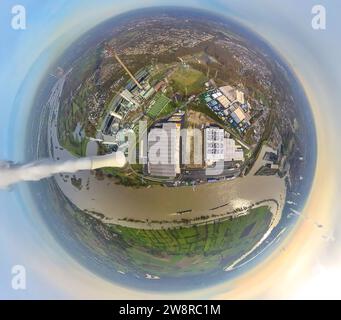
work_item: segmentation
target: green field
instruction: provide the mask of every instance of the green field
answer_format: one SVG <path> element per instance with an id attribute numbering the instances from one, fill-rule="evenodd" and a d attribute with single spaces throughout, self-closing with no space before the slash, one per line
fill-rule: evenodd
<path id="1" fill-rule="evenodd" d="M 161 111 L 158 115 L 158 118 L 160 118 L 168 116 L 175 112 L 180 106 L 180 104 L 172 101 L 166 105 Z"/>
<path id="2" fill-rule="evenodd" d="M 171 78 L 171 84 L 173 87 L 174 91 L 177 91 L 183 94 L 188 96 L 193 94 L 197 94 L 203 91 L 204 84 L 207 80 L 206 76 L 201 72 L 190 67 L 185 67 L 181 66 L 174 72 Z"/>
<path id="3" fill-rule="evenodd" d="M 79 142 L 74 140 L 72 137 L 73 136 L 68 136 L 68 139 L 66 139 L 63 141 L 61 141 L 61 145 L 72 154 L 77 157 L 82 157 L 86 156 L 87 146 L 89 139 L 87 138 L 81 139 L 83 140 Z"/>
<path id="4" fill-rule="evenodd" d="M 85 156 L 88 139 L 84 138 L 80 141 L 75 140 L 73 136 L 73 132 L 79 122 L 85 130 L 86 134 L 87 114 L 88 111 L 87 106 L 87 98 L 92 92 L 88 84 L 85 84 L 78 94 L 73 99 L 71 103 L 67 100 L 62 103 L 59 111 L 58 124 L 58 136 L 60 144 L 66 149 L 76 156 Z"/>
<path id="5" fill-rule="evenodd" d="M 136 268 L 141 272 L 153 272 L 158 275 L 170 275 L 178 277 L 187 273 L 194 274 L 199 274 L 223 268 L 248 251 L 258 242 L 267 230 L 269 226 L 271 215 L 267 207 L 261 207 L 256 209 L 252 209 L 250 214 L 235 219 L 189 227 L 153 230 L 129 228 L 117 225 L 110 227 L 118 236 L 126 248 L 126 257 L 130 262 Z"/>
<path id="6" fill-rule="evenodd" d="M 165 107 L 169 104 L 171 100 L 167 97 L 164 95 L 160 93 L 157 93 L 153 99 L 154 103 L 152 101 L 152 104 L 150 108 L 147 113 L 148 116 L 152 118 L 156 118 Z"/>

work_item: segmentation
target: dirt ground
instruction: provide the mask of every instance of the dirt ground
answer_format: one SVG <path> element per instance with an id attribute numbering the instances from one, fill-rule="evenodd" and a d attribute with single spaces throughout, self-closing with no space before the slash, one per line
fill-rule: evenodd
<path id="1" fill-rule="evenodd" d="M 208 116 L 203 113 L 192 110 L 188 110 L 186 113 L 186 121 L 189 127 L 194 127 L 198 128 L 202 126 L 202 125 L 211 124 L 215 122 Z"/>

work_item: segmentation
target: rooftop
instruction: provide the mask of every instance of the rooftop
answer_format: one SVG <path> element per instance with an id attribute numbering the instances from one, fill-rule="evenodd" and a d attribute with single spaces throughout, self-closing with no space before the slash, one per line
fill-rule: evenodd
<path id="1" fill-rule="evenodd" d="M 246 117 L 242 109 L 240 108 L 242 107 L 238 107 L 231 115 L 234 121 L 238 124 L 243 121 Z"/>

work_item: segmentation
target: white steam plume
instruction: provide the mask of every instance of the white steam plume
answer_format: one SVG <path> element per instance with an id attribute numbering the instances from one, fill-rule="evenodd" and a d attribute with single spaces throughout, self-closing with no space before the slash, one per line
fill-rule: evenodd
<path id="1" fill-rule="evenodd" d="M 0 161 L 0 189 L 4 189 L 12 185 L 22 181 L 38 181 L 42 179 L 47 178 L 55 174 L 62 173 L 73 173 L 84 170 L 92 170 L 105 167 L 123 167 L 126 163 L 126 159 L 122 151 L 118 151 L 118 152 L 103 156 L 98 156 L 64 161 L 42 160 L 23 165 L 19 165 L 8 162 Z"/>

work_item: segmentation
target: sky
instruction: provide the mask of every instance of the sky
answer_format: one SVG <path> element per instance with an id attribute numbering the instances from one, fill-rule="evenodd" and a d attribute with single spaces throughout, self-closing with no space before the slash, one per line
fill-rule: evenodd
<path id="1" fill-rule="evenodd" d="M 339 199 L 341 195 L 338 178 L 341 172 L 339 135 L 341 129 L 338 122 L 341 117 L 340 102 L 341 66 L 340 62 L 341 44 L 339 38 L 341 23 L 339 17 L 341 2 L 331 0 L 274 1 L 269 0 L 186 0 L 186 6 L 205 9 L 231 17 L 256 32 L 275 48 L 292 68 L 302 84 L 311 105 L 316 123 L 318 142 L 318 157 L 316 174 L 311 193 L 304 210 L 303 217 L 283 244 L 283 248 L 269 257 L 249 272 L 231 283 L 223 283 L 213 288 L 179 294 L 177 298 L 267 299 L 272 298 L 341 298 L 341 263 L 340 236 L 341 228 Z M 104 20 L 120 13 L 141 7 L 141 1 L 91 0 L 56 1 L 52 0 L 37 1 L 31 0 L 12 1 L 5 0 L 0 2 L 0 102 L 0 159 L 18 161 L 22 158 L 24 125 L 27 121 L 34 93 L 47 67 L 74 40 L 87 30 Z M 111 299 L 138 298 L 168 298 L 172 295 L 158 295 L 119 287 L 103 280 L 81 266 L 57 244 L 36 212 L 34 203 L 23 202 L 16 192 L 19 188 L 24 192 L 27 185 L 23 184 L 7 191 L 0 191 L 0 298 L 6 299 L 41 298 L 106 298 Z M 13 290 L 11 286 L 11 270 L 13 265 L 24 265 L 27 272 L 27 289 L 20 291 Z M 12 7 L 20 3 L 26 8 L 27 30 L 15 30 L 11 29 Z M 311 25 L 312 7 L 317 4 L 326 7 L 327 30 L 314 30 Z M 183 1 L 144 0 L 142 6 L 182 5 Z M 323 225 L 319 230 L 311 221 L 317 221 Z M 38 58 L 39 63 L 32 67 Z"/>

